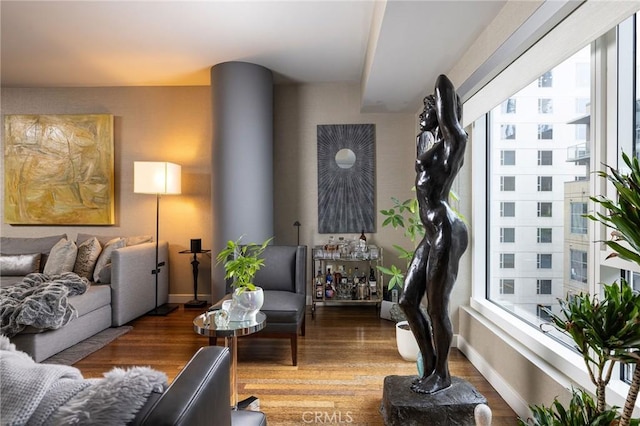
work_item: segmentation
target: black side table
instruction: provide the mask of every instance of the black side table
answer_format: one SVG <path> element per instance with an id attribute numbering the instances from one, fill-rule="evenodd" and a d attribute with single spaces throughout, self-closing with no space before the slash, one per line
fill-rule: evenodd
<path id="1" fill-rule="evenodd" d="M 208 253 L 212 250 L 202 250 L 195 252 L 188 250 L 184 250 L 179 252 L 181 254 L 193 254 L 193 259 L 191 262 L 193 275 L 194 285 L 194 299 L 184 304 L 185 308 L 199 308 L 203 307 L 208 303 L 204 300 L 198 300 L 197 295 L 198 274 L 199 262 L 196 256 L 201 253 Z"/>

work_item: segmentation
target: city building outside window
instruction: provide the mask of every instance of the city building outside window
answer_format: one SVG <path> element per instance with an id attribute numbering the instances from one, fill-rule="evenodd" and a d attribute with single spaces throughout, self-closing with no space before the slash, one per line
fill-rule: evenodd
<path id="1" fill-rule="evenodd" d="M 553 138 L 553 125 L 549 124 L 538 124 L 538 139 L 541 140 L 552 140 Z"/>
<path id="2" fill-rule="evenodd" d="M 552 114 L 553 112 L 553 103 L 552 99 L 548 98 L 540 98 L 542 99 L 538 99 L 538 113 L 543 114 Z"/>
<path id="3" fill-rule="evenodd" d="M 577 281 L 585 283 L 587 282 L 587 252 L 578 250 L 570 249 L 570 280 Z"/>
<path id="4" fill-rule="evenodd" d="M 504 166 L 511 165 L 515 165 L 515 151 L 513 150 L 503 150 L 501 153 L 501 165 L 506 165 Z"/>
<path id="5" fill-rule="evenodd" d="M 538 166 L 548 166 L 553 165 L 553 151 L 549 150 L 538 150 Z"/>
<path id="6" fill-rule="evenodd" d="M 588 219 L 583 215 L 587 214 L 588 206 L 587 202 L 570 202 L 570 232 L 573 234 L 577 234 L 586 235 L 587 233 Z"/>
<path id="7" fill-rule="evenodd" d="M 500 294 L 515 294 L 515 280 L 513 279 L 501 279 L 500 282 Z"/>
<path id="8" fill-rule="evenodd" d="M 516 126 L 513 124 L 502 124 L 500 128 L 501 128 L 501 134 L 502 139 L 507 140 L 512 140 L 516 139 Z"/>
<path id="9" fill-rule="evenodd" d="M 540 217 L 552 217 L 553 215 L 553 203 L 549 202 L 538 202 L 537 205 L 537 216 Z"/>
<path id="10" fill-rule="evenodd" d="M 552 228 L 538 228 L 537 231 L 537 242 L 540 243 L 552 243 Z"/>
<path id="11" fill-rule="evenodd" d="M 551 176 L 538 176 L 538 180 L 537 189 L 540 192 L 548 192 L 553 191 L 553 177 Z"/>
<path id="12" fill-rule="evenodd" d="M 501 228 L 500 231 L 500 241 L 503 243 L 514 243 L 515 241 L 515 228 Z"/>
<path id="13" fill-rule="evenodd" d="M 553 86 L 553 75 L 552 71 L 547 71 L 538 78 L 538 87 L 541 88 L 549 88 Z"/>
<path id="14" fill-rule="evenodd" d="M 501 202 L 500 205 L 500 216 L 503 217 L 515 217 L 515 202 Z"/>
<path id="15" fill-rule="evenodd" d="M 537 254 L 537 269 L 552 269 L 553 265 L 552 264 L 552 254 L 544 253 L 541 253 Z"/>
<path id="16" fill-rule="evenodd" d="M 503 115 L 504 114 L 512 114 L 516 112 L 516 100 L 512 98 L 510 98 L 505 101 L 504 101 L 501 106 Z"/>
<path id="17" fill-rule="evenodd" d="M 501 191 L 515 191 L 515 176 L 501 176 L 501 183 L 500 185 Z"/>
<path id="18" fill-rule="evenodd" d="M 537 280 L 537 284 L 536 293 L 539 295 L 548 295 L 552 294 L 552 280 L 548 279 L 539 279 Z"/>
<path id="19" fill-rule="evenodd" d="M 500 256 L 500 268 L 505 269 L 513 269 L 515 266 L 515 254 L 511 253 L 501 253 Z"/>

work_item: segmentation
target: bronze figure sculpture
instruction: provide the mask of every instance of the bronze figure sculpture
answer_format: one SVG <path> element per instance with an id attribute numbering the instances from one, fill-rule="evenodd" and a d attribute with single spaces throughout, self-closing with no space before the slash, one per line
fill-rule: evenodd
<path id="1" fill-rule="evenodd" d="M 399 304 L 406 316 L 419 347 L 424 363 L 423 374 L 410 386 L 415 392 L 431 394 L 452 386 L 448 365 L 448 356 L 453 333 L 448 310 L 449 298 L 457 277 L 459 261 L 468 244 L 468 234 L 466 226 L 457 214 L 450 208 L 448 200 L 452 184 L 463 163 L 465 147 L 468 137 L 461 124 L 462 104 L 450 80 L 444 75 L 440 75 L 436 82 L 434 94 L 424 98 L 424 109 L 420 117 L 420 132 L 417 137 L 416 179 L 415 184 L 420 217 L 425 229 L 425 236 L 417 247 L 406 275 L 404 289 Z M 428 301 L 427 311 L 428 317 L 424 315 L 420 308 L 421 301 L 425 293 Z"/>

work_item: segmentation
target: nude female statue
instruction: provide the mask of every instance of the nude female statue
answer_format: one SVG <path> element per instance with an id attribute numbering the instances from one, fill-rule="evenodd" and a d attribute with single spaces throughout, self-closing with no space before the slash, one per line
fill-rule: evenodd
<path id="1" fill-rule="evenodd" d="M 454 179 L 463 164 L 467 135 L 460 123 L 462 108 L 461 102 L 450 80 L 444 75 L 440 75 L 436 82 L 434 94 L 424 98 L 424 110 L 420 117 L 420 132 L 417 138 L 416 180 L 415 184 L 420 217 L 425 229 L 425 236 L 416 248 L 405 279 L 404 289 L 399 304 L 406 316 L 421 352 L 424 365 L 424 374 L 412 383 L 413 391 L 429 394 L 448 388 L 452 383 L 448 367 L 448 356 L 453 333 L 448 310 L 449 298 L 457 276 L 459 261 L 468 244 L 468 233 L 465 224 L 449 206 L 448 197 Z M 421 300 L 426 293 L 428 304 L 427 309 L 428 319 L 420 309 Z"/>

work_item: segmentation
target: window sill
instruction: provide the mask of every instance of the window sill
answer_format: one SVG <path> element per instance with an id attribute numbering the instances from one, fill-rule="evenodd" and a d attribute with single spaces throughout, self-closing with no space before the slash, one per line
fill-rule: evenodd
<path id="1" fill-rule="evenodd" d="M 577 386 L 595 394 L 595 387 L 591 382 L 582 357 L 571 349 L 538 331 L 532 326 L 520 320 L 498 306 L 486 300 L 471 299 L 470 310 L 498 337 L 503 340 L 529 362 L 546 372 L 548 376 L 567 389 Z M 613 379 L 607 389 L 607 401 L 609 405 L 623 406 L 629 386 L 620 380 Z"/>

